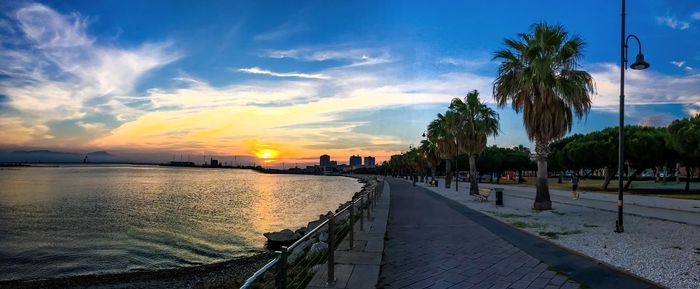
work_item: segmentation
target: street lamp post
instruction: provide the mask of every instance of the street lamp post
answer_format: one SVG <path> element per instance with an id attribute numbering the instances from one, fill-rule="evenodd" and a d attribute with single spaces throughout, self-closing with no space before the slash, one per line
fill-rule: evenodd
<path id="1" fill-rule="evenodd" d="M 648 68 L 651 65 L 645 61 L 642 52 L 641 43 L 638 37 L 632 34 L 627 35 L 625 29 L 626 5 L 626 0 L 622 0 L 621 27 L 621 45 L 620 90 L 619 132 L 618 159 L 618 200 L 617 204 L 618 208 L 618 219 L 616 222 L 616 227 L 615 232 L 620 233 L 624 232 L 623 217 L 623 181 L 624 153 L 624 79 L 628 61 L 627 58 L 628 44 L 630 37 L 637 41 L 639 50 L 634 63 L 630 65 L 630 68 L 637 70 L 643 70 Z"/>

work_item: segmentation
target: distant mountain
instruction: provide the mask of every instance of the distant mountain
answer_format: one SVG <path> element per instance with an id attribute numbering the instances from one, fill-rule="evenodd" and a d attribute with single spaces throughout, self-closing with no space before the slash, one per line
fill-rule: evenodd
<path id="1" fill-rule="evenodd" d="M 91 156 L 98 156 L 106 157 L 110 157 L 114 156 L 105 151 L 94 151 L 96 152 L 91 152 L 86 155 Z"/>
<path id="2" fill-rule="evenodd" d="M 32 151 L 14 151 L 11 153 L 16 154 L 48 154 L 67 155 L 79 155 L 75 153 L 58 152 L 47 150 L 34 150 Z"/>

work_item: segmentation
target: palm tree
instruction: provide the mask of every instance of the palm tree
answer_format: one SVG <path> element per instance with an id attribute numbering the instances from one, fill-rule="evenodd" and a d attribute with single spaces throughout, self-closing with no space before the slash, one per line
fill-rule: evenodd
<path id="1" fill-rule="evenodd" d="M 571 129 L 574 116 L 580 119 L 590 110 L 591 104 L 590 94 L 595 92 L 594 82 L 590 74 L 585 71 L 577 69 L 585 43 L 579 36 L 570 36 L 562 26 L 539 23 L 532 26 L 530 34 L 520 33 L 516 39 L 506 39 L 504 43 L 506 48 L 495 52 L 494 59 L 502 60 L 493 88 L 493 95 L 499 107 L 505 107 L 509 101 L 516 112 L 523 112 L 524 125 L 529 139 L 535 141 L 538 171 L 537 192 L 533 209 L 542 210 L 552 209 L 548 188 L 547 177 L 547 159 L 549 143 L 562 137 Z"/>
<path id="2" fill-rule="evenodd" d="M 438 155 L 445 161 L 446 167 L 445 188 L 450 188 L 452 178 L 451 165 L 451 160 L 458 152 L 456 141 L 455 133 L 458 127 L 458 115 L 453 111 L 448 110 L 444 115 L 439 113 L 438 113 L 437 118 L 428 125 L 427 134 L 428 139 L 436 145 Z"/>
<path id="3" fill-rule="evenodd" d="M 494 136 L 498 135 L 499 127 L 499 117 L 497 113 L 479 100 L 479 94 L 477 90 L 473 90 L 467 94 L 463 101 L 459 98 L 454 98 L 451 103 L 450 108 L 458 114 L 460 130 L 457 131 L 457 136 L 460 152 L 467 153 L 469 157 L 470 193 L 473 195 L 478 194 L 478 187 L 476 175 L 476 156 L 482 152 L 486 146 L 488 136 Z"/>
<path id="4" fill-rule="evenodd" d="M 435 172 L 437 169 L 437 167 L 440 163 L 440 157 L 437 151 L 437 147 L 434 143 L 427 139 L 422 139 L 419 148 L 423 155 L 424 160 L 425 160 L 430 171 L 430 175 L 434 180 L 435 176 Z"/>
<path id="5" fill-rule="evenodd" d="M 425 162 L 422 152 L 416 147 L 410 147 L 408 151 L 404 155 L 404 156 L 409 167 L 411 172 L 411 180 L 413 181 L 414 185 L 417 180 L 418 174 L 422 174 L 424 170 Z"/>

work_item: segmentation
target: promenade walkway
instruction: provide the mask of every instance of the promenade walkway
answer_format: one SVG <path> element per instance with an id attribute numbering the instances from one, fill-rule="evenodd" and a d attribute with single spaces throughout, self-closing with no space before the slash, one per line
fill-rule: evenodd
<path id="1" fill-rule="evenodd" d="M 363 289 L 374 288 L 378 281 L 381 261 L 385 243 L 384 238 L 386 232 L 388 215 L 390 204 L 390 186 L 385 184 L 383 191 L 376 203 L 369 220 L 364 219 L 364 229 L 360 231 L 360 223 L 355 223 L 354 247 L 349 246 L 349 236 L 343 239 L 335 252 L 335 275 L 336 279 L 334 284 L 327 284 L 328 271 L 326 266 L 321 267 L 306 288 L 311 289 Z"/>
<path id="2" fill-rule="evenodd" d="M 571 252 L 541 239 L 520 231 L 423 188 L 412 186 L 409 182 L 388 178 L 391 189 L 391 202 L 385 247 L 379 283 L 379 288 L 579 288 L 580 284 L 585 284 L 593 288 L 657 288 L 651 284 L 601 265 L 594 261 Z"/>

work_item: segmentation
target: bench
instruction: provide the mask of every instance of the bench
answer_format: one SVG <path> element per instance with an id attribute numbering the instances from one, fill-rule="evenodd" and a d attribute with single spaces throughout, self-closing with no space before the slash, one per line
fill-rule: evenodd
<path id="1" fill-rule="evenodd" d="M 484 202 L 488 201 L 488 197 L 489 197 L 491 193 L 495 191 L 494 189 L 486 188 L 481 188 L 483 189 L 479 189 L 479 193 L 473 196 L 476 198 L 473 200 L 477 201 L 476 200 Z"/>

